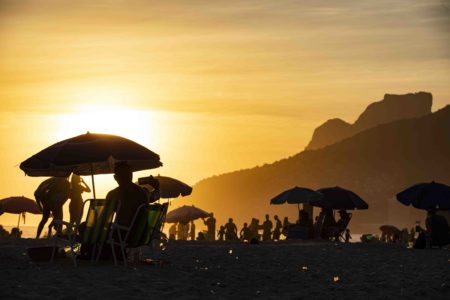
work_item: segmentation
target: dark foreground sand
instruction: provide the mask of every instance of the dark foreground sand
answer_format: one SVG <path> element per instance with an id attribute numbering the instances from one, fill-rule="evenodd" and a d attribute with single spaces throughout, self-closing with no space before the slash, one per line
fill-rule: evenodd
<path id="1" fill-rule="evenodd" d="M 171 262 L 162 266 L 140 264 L 129 268 L 115 267 L 106 261 L 94 266 L 83 261 L 78 268 L 74 268 L 70 259 L 58 260 L 54 266 L 47 263 L 32 263 L 24 253 L 26 247 L 46 243 L 46 241 L 23 240 L 14 242 L 0 240 L 0 299 L 189 299 L 450 299 L 450 249 L 417 250 L 407 249 L 403 246 L 379 244 L 348 244 L 285 242 L 255 245 L 222 242 L 210 243 L 171 242 L 159 257 Z"/>

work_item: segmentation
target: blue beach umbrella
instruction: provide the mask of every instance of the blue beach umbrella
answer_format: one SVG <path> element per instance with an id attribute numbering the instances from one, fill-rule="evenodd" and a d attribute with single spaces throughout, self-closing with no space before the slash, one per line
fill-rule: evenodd
<path id="1" fill-rule="evenodd" d="M 416 184 L 408 188 L 401 192 L 396 195 L 398 201 L 407 206 L 411 205 L 416 208 L 421 209 L 427 210 L 434 209 L 450 209 L 450 187 L 444 184 L 438 183 L 434 181 L 430 183 L 422 183 Z"/>

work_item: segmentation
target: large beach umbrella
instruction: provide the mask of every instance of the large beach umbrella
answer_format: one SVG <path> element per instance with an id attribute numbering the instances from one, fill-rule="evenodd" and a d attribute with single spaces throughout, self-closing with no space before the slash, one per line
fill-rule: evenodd
<path id="1" fill-rule="evenodd" d="M 416 208 L 421 209 L 427 210 L 435 208 L 438 209 L 450 209 L 450 187 L 444 184 L 438 183 L 434 181 L 430 183 L 422 183 L 416 184 L 397 194 L 396 196 L 399 202 L 405 205 L 411 205 Z"/>
<path id="2" fill-rule="evenodd" d="M 207 212 L 194 206 L 189 206 L 183 205 L 185 206 L 180 207 L 169 212 L 166 217 L 165 221 L 169 223 L 176 223 L 180 222 L 183 223 L 187 223 L 196 219 L 208 217 L 210 214 Z"/>
<path id="3" fill-rule="evenodd" d="M 136 171 L 156 168 L 162 166 L 159 155 L 155 153 L 143 146 L 131 140 L 118 136 L 106 134 L 96 134 L 88 133 L 64 140 L 50 146 L 29 158 L 20 164 L 20 168 L 29 176 L 50 176 L 65 177 L 69 176 L 72 172 L 78 175 L 92 175 L 92 180 L 94 196 L 95 199 L 95 187 L 93 175 L 100 174 L 109 174 L 114 172 L 114 163 L 118 161 L 127 161 L 130 166 L 132 171 Z"/>
<path id="4" fill-rule="evenodd" d="M 343 209 L 347 210 L 360 209 L 368 209 L 368 204 L 359 196 L 355 193 L 349 190 L 337 186 L 335 187 L 322 188 L 318 190 L 324 197 L 311 203 L 311 205 L 325 208 L 336 209 Z"/>
<path id="5" fill-rule="evenodd" d="M 164 176 L 158 176 L 153 177 L 159 182 L 160 186 L 160 198 L 167 199 L 178 198 L 176 197 L 190 195 L 192 192 L 192 187 L 176 179 L 170 177 Z M 142 184 L 141 187 L 145 188 L 151 192 L 154 188 L 148 184 Z"/>
<path id="6" fill-rule="evenodd" d="M 15 196 L 6 198 L 0 200 L 0 215 L 4 213 L 19 214 L 18 225 L 17 227 L 19 227 L 21 215 L 27 213 L 38 214 L 42 214 L 42 213 L 35 201 L 26 197 L 22 196 Z"/>

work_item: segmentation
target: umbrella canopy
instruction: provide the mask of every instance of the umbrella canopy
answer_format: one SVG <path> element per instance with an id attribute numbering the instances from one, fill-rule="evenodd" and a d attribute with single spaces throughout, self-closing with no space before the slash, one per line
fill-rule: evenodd
<path id="1" fill-rule="evenodd" d="M 398 201 L 405 205 L 411 205 L 416 208 L 421 209 L 429 210 L 434 208 L 439 209 L 450 209 L 450 186 L 443 184 L 435 182 L 429 183 L 420 183 L 412 186 L 401 192 L 396 195 Z"/>
<path id="2" fill-rule="evenodd" d="M 179 223 L 177 222 L 186 223 L 195 220 L 195 219 L 208 217 L 210 214 L 203 210 L 193 206 L 189 206 L 183 205 L 185 206 L 180 207 L 169 212 L 166 217 L 165 221 L 169 223 Z"/>
<path id="3" fill-rule="evenodd" d="M 357 209 L 368 209 L 368 204 L 360 197 L 356 193 L 337 186 L 335 187 L 322 188 L 317 191 L 323 194 L 323 198 L 314 202 L 310 205 L 326 208 L 337 209 L 344 209 L 348 210 Z"/>
<path id="4" fill-rule="evenodd" d="M 4 213 L 20 214 L 28 212 L 34 214 L 42 214 L 38 206 L 34 200 L 21 196 L 11 197 L 0 200 L 0 215 Z"/>
<path id="5" fill-rule="evenodd" d="M 153 177 L 159 182 L 160 186 L 160 198 L 168 199 L 175 198 L 182 196 L 186 196 L 192 194 L 192 187 L 176 179 L 169 177 L 163 176 L 159 176 Z M 153 191 L 153 186 L 146 184 L 145 184 L 139 186 L 145 188 L 150 191 Z"/>
<path id="6" fill-rule="evenodd" d="M 277 205 L 286 203 L 293 204 L 309 204 L 312 202 L 322 199 L 323 195 L 320 193 L 311 189 L 296 186 L 294 188 L 287 190 L 275 197 L 271 199 L 271 204 Z"/>
<path id="7" fill-rule="evenodd" d="M 133 171 L 145 170 L 155 168 L 162 166 L 159 155 L 141 145 L 130 140 L 119 136 L 104 134 L 94 134 L 88 133 L 64 140 L 46 148 L 38 153 L 32 156 L 20 164 L 20 168 L 29 176 L 52 176 L 67 177 L 72 172 L 78 175 L 108 174 L 114 172 L 114 163 L 117 161 L 127 161 Z"/>

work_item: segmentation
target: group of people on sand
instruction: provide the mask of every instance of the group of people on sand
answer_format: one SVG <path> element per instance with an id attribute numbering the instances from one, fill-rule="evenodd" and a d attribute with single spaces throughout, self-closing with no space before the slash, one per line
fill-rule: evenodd
<path id="1" fill-rule="evenodd" d="M 8 232 L 1 224 L 0 227 L 0 238 L 21 238 L 22 234 L 22 232 L 19 228 L 15 227 L 11 229 L 11 232 Z"/>
<path id="2" fill-rule="evenodd" d="M 311 238 L 336 239 L 342 237 L 346 242 L 350 242 L 351 236 L 347 226 L 352 216 L 344 210 L 338 211 L 339 219 L 336 221 L 332 210 L 323 209 L 314 222 L 306 210 L 299 210 L 299 219 L 294 223 L 290 223 L 287 216 L 282 220 L 275 214 L 272 221 L 269 214 L 266 214 L 264 220 L 261 225 L 259 218 L 252 218 L 249 223 L 245 222 L 239 231 L 233 219 L 229 218 L 227 223 L 221 225 L 216 232 L 216 220 L 212 212 L 207 219 L 203 219 L 204 224 L 207 226 L 207 230 L 196 234 L 194 222 L 176 223 L 172 224 L 169 230 L 169 239 L 176 240 L 193 240 L 244 241 L 254 243 L 270 241 L 277 241 L 284 238 L 300 238 L 292 232 L 298 229 L 302 229 L 305 234 L 301 238 Z"/>
<path id="3" fill-rule="evenodd" d="M 195 240 L 196 238 L 196 226 L 193 220 L 189 222 L 180 222 L 172 224 L 170 228 L 169 229 L 169 239 L 174 240 Z"/>
<path id="4" fill-rule="evenodd" d="M 49 226 L 49 233 L 54 227 L 54 219 L 63 219 L 63 205 L 70 199 L 69 209 L 70 217 L 70 223 L 79 223 L 83 209 L 83 202 L 82 193 L 91 191 L 89 187 L 80 176 L 73 173 L 69 182 L 69 177 L 53 177 L 46 180 L 39 185 L 34 194 L 37 203 L 42 212 L 42 219 L 39 224 L 37 230 L 36 238 L 39 238 L 43 229 L 51 214 L 53 219 Z"/>
<path id="5" fill-rule="evenodd" d="M 63 205 L 70 199 L 69 209 L 70 217 L 70 223 L 78 224 L 82 223 L 83 203 L 82 192 L 91 192 L 89 187 L 80 176 L 73 174 L 69 183 L 69 178 L 53 177 L 41 183 L 35 193 L 36 200 L 43 213 L 42 219 L 37 230 L 36 238 L 39 238 L 43 228 L 52 213 L 53 219 L 49 226 L 49 234 L 54 227 L 55 229 L 54 220 L 57 219 L 63 220 Z M 117 211 L 116 222 L 120 225 L 129 226 L 138 208 L 141 204 L 154 202 L 159 199 L 159 182 L 151 176 L 147 178 L 148 184 L 152 186 L 154 190 L 150 192 L 145 190 L 133 182 L 133 173 L 127 162 L 116 162 L 114 168 L 114 178 L 118 184 L 118 187 L 109 192 L 106 197 L 106 202 L 115 203 L 115 207 L 121 207 Z"/>

